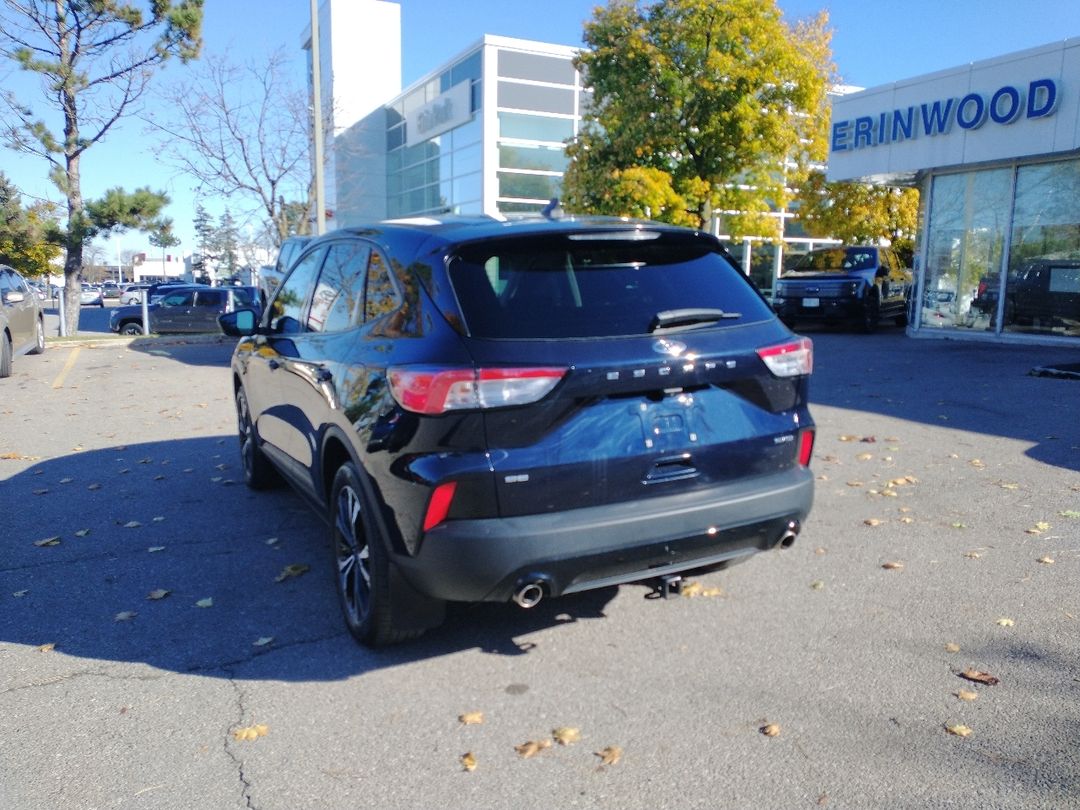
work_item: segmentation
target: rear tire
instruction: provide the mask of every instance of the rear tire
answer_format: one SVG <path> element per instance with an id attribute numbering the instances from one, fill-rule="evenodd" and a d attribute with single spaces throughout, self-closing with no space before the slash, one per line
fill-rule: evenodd
<path id="1" fill-rule="evenodd" d="M 238 424 L 238 432 L 245 482 L 248 487 L 254 490 L 264 490 L 276 486 L 281 480 L 277 471 L 258 445 L 244 389 L 240 386 L 236 393 L 236 404 Z"/>
<path id="2" fill-rule="evenodd" d="M 329 505 L 330 536 L 335 568 L 335 584 L 346 625 L 352 636 L 361 643 L 374 647 L 400 642 L 421 635 L 424 630 L 402 630 L 395 628 L 391 594 L 388 552 L 358 470 L 352 462 L 345 462 L 334 476 Z"/>
<path id="3" fill-rule="evenodd" d="M 43 320 L 39 317 L 36 322 L 35 331 L 35 346 L 27 353 L 37 355 L 42 354 L 45 350 L 45 338 Z"/>
<path id="4" fill-rule="evenodd" d="M 12 366 L 12 345 L 9 336 L 5 333 L 0 334 L 0 378 L 5 378 L 11 376 Z"/>

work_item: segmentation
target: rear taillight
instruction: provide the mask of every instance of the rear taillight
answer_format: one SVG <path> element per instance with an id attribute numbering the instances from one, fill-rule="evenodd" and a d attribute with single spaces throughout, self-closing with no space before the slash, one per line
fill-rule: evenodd
<path id="1" fill-rule="evenodd" d="M 506 407 L 536 402 L 548 394 L 566 374 L 566 368 L 466 368 L 399 367 L 389 369 L 388 376 L 391 394 L 401 407 L 412 412 L 431 415 L 444 413 L 451 410 Z"/>
<path id="2" fill-rule="evenodd" d="M 446 519 L 456 490 L 456 482 L 447 482 L 436 487 L 431 496 L 423 523 L 423 531 L 427 531 L 435 527 Z"/>
<path id="3" fill-rule="evenodd" d="M 769 369 L 771 373 L 778 377 L 792 377 L 811 374 L 813 366 L 813 356 L 812 341 L 807 338 L 799 338 L 798 340 L 774 346 L 758 349 L 757 353 Z"/>
<path id="4" fill-rule="evenodd" d="M 812 455 L 815 437 L 815 431 L 812 429 L 806 429 L 799 434 L 798 445 L 798 462 L 801 466 L 805 467 L 809 466 Z"/>

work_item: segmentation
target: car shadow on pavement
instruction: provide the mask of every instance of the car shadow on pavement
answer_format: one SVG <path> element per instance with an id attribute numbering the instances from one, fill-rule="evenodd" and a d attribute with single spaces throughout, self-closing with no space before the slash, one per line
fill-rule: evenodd
<path id="1" fill-rule="evenodd" d="M 900 329 L 870 335 L 844 334 L 823 328 L 805 332 L 814 342 L 814 374 L 811 384 L 811 409 L 817 404 L 857 411 L 864 411 L 954 430 L 1004 437 L 1031 443 L 1025 454 L 1034 460 L 1071 470 L 1080 470 L 1080 425 L 1074 417 L 1075 403 L 1080 402 L 1080 385 L 1076 381 L 1030 376 L 1036 366 L 1072 362 L 1077 358 L 1075 347 L 1039 346 L 968 341 L 908 338 Z"/>
<path id="2" fill-rule="evenodd" d="M 332 680 L 406 662 L 474 648 L 497 655 L 526 655 L 534 646 L 523 637 L 542 629 L 602 617 L 616 587 L 542 602 L 529 611 L 505 604 L 450 605 L 445 625 L 412 643 L 373 652 L 356 644 L 345 630 L 332 580 L 333 564 L 325 526 L 307 505 L 287 488 L 257 494 L 243 484 L 234 438 L 209 437 L 79 452 L 48 460 L 21 459 L 23 468 L 3 482 L 4 539 L 0 561 L 0 650 L 5 642 L 35 647 L 53 644 L 57 653 L 98 662 L 137 662 L 160 669 L 222 677 L 264 677 L 285 680 Z"/>

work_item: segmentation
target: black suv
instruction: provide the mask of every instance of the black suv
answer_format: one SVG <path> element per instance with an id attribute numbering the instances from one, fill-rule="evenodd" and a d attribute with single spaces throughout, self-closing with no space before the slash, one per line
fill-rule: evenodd
<path id="1" fill-rule="evenodd" d="M 903 267 L 891 249 L 877 246 L 851 246 L 813 250 L 800 257 L 792 268 L 784 272 L 776 282 L 772 306 L 787 325 L 793 326 L 800 321 L 853 322 L 865 332 L 875 331 L 882 317 L 892 317 L 898 326 L 907 325 L 914 279 L 912 271 Z"/>
<path id="2" fill-rule="evenodd" d="M 348 627 L 361 642 L 378 644 L 410 637 L 441 621 L 445 601 L 510 601 L 529 608 L 545 597 L 662 576 L 665 589 L 688 571 L 716 568 L 754 552 L 791 545 L 811 507 L 813 424 L 806 402 L 813 347 L 784 326 L 714 237 L 665 225 L 614 220 L 502 221 L 481 217 L 397 222 L 337 231 L 311 242 L 293 265 L 260 319 L 245 309 L 219 318 L 224 332 L 241 337 L 231 363 L 246 483 L 260 489 L 283 477 L 329 522 L 339 596 Z"/>
<path id="3" fill-rule="evenodd" d="M 150 332 L 161 334 L 168 333 L 196 333 L 219 332 L 218 315 L 240 308 L 261 310 L 259 292 L 255 287 L 213 287 L 200 285 L 163 288 L 161 295 L 156 297 L 151 290 L 150 296 L 153 301 L 147 308 Z M 112 331 L 127 335 L 139 335 L 143 333 L 142 322 L 142 304 L 117 307 L 110 314 L 109 326 Z"/>

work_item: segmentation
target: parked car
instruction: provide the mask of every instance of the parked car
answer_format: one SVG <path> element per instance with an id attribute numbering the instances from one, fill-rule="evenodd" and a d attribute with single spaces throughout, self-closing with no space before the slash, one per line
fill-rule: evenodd
<path id="1" fill-rule="evenodd" d="M 106 281 L 101 286 L 103 297 L 108 298 L 119 298 L 121 293 L 121 289 L 118 283 L 110 281 Z"/>
<path id="2" fill-rule="evenodd" d="M 1057 260 L 1041 258 L 1022 265 L 1007 279 L 1004 324 L 1030 326 L 1047 330 L 1059 329 L 1075 335 L 1080 328 L 1080 260 Z"/>
<path id="3" fill-rule="evenodd" d="M 175 282 L 140 283 L 128 285 L 120 295 L 120 304 L 125 305 L 141 304 L 143 296 L 148 289 L 150 293 L 148 302 L 153 303 L 170 290 L 195 286 L 210 286 L 177 281 Z"/>
<path id="4" fill-rule="evenodd" d="M 190 333 L 219 332 L 218 315 L 245 307 L 261 311 L 258 289 L 252 287 L 212 287 L 200 285 L 191 285 L 171 289 L 154 303 L 148 305 L 149 331 L 155 333 Z M 129 335 L 142 334 L 142 305 L 121 306 L 111 311 L 109 326 L 112 331 Z"/>
<path id="5" fill-rule="evenodd" d="M 877 246 L 852 246 L 827 248 L 810 251 L 799 259 L 792 268 L 784 272 L 776 282 L 772 304 L 781 319 L 790 326 L 806 321 L 853 322 L 866 332 L 875 331 L 882 317 L 892 317 L 897 325 L 907 325 L 914 277 L 910 269 L 903 267 L 891 249 Z"/>
<path id="6" fill-rule="evenodd" d="M 513 601 L 527 608 L 548 597 L 657 577 L 670 586 L 689 571 L 710 570 L 759 551 L 791 545 L 811 507 L 814 480 L 808 468 L 815 434 L 807 399 L 813 345 L 785 327 L 716 239 L 706 234 L 661 224 L 608 219 L 518 220 L 449 217 L 442 221 L 381 223 L 362 229 L 339 229 L 306 245 L 260 319 L 245 308 L 218 318 L 225 333 L 240 337 L 231 365 L 245 481 L 257 490 L 285 478 L 329 523 L 337 589 L 348 629 L 359 641 L 375 645 L 409 638 L 441 622 L 445 601 Z"/>
<path id="7" fill-rule="evenodd" d="M 44 318 L 38 296 L 21 274 L 6 265 L 0 265 L 0 378 L 11 376 L 13 357 L 24 354 L 41 354 L 45 348 Z"/>
<path id="8" fill-rule="evenodd" d="M 80 300 L 80 306 L 93 306 L 104 307 L 104 300 L 101 288 L 84 282 L 81 287 Z"/>

